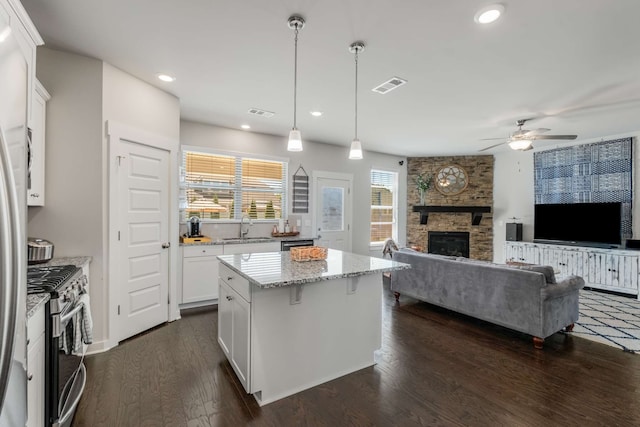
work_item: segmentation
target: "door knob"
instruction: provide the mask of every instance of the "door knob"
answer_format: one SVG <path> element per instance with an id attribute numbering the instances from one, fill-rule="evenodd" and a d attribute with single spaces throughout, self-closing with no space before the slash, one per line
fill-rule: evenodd
<path id="1" fill-rule="evenodd" d="M 163 243 L 162 246 L 163 249 L 166 249 L 170 247 L 170 242 L 166 242 L 168 243 Z"/>

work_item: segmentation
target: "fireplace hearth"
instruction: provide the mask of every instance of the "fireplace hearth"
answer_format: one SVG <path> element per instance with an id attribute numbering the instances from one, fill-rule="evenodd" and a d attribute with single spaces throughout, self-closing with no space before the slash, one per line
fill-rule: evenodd
<path id="1" fill-rule="evenodd" d="M 454 256 L 469 257 L 469 232 L 447 232 L 429 231 L 427 245 L 429 253 Z"/>

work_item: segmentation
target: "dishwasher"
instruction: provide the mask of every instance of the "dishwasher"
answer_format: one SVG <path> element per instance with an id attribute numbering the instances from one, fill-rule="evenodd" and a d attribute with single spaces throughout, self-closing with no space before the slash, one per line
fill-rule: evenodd
<path id="1" fill-rule="evenodd" d="M 311 246 L 315 245 L 313 239 L 300 239 L 302 240 L 281 241 L 281 251 L 289 251 L 293 247 L 307 246 Z"/>

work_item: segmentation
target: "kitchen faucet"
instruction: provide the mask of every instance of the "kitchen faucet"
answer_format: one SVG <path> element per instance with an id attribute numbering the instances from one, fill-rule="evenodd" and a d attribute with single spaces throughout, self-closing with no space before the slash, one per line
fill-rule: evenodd
<path id="1" fill-rule="evenodd" d="M 240 225 L 240 238 L 243 239 L 245 238 L 249 231 L 249 227 L 253 225 L 252 220 L 247 214 L 243 214 L 241 218 Z M 244 222 L 245 218 L 249 220 L 248 226 L 244 230 Z"/>

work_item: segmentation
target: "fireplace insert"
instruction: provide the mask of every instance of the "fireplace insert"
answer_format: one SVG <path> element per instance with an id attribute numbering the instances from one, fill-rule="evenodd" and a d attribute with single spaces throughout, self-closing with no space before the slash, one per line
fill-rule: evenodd
<path id="1" fill-rule="evenodd" d="M 469 257 L 469 232 L 456 232 L 448 231 L 444 232 L 434 231 L 429 231 L 427 245 L 429 253 L 454 256 Z"/>

